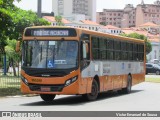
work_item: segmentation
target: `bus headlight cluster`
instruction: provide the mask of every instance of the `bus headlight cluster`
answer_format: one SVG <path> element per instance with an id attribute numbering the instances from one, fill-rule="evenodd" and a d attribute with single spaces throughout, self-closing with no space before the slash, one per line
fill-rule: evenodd
<path id="1" fill-rule="evenodd" d="M 28 80 L 24 77 L 21 75 L 21 79 L 27 86 L 28 84 Z"/>
<path id="2" fill-rule="evenodd" d="M 65 82 L 65 86 L 67 86 L 71 84 L 77 80 L 78 76 L 76 76 L 70 79 Z"/>

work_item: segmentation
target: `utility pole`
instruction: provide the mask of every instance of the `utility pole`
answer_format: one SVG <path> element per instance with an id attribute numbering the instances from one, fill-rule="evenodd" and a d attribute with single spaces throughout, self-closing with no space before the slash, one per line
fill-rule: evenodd
<path id="1" fill-rule="evenodd" d="M 42 0 L 37 0 L 38 4 L 37 7 L 37 13 L 38 17 L 42 18 L 40 17 L 42 17 L 41 13 L 42 5 Z"/>

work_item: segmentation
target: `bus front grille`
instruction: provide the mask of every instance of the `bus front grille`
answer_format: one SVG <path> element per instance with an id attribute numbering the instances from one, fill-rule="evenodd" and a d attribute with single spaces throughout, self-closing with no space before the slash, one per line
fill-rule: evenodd
<path id="1" fill-rule="evenodd" d="M 30 84 L 28 85 L 31 91 L 35 91 L 48 92 L 58 92 L 62 91 L 63 87 L 64 89 L 64 84 L 56 85 L 44 85 L 34 84 Z"/>

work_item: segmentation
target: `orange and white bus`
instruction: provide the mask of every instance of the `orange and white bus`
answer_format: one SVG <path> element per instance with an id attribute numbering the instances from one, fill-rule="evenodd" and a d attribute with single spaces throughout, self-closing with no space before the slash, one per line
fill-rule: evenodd
<path id="1" fill-rule="evenodd" d="M 21 82 L 21 90 L 23 93 L 34 94 L 39 94 L 44 101 L 52 101 L 56 95 L 81 95 L 89 100 L 95 100 L 100 92 L 104 92 L 112 90 L 117 90 L 122 91 L 125 93 L 130 93 L 132 85 L 135 85 L 145 80 L 145 44 L 143 40 L 136 39 L 130 38 L 93 31 L 84 29 L 67 27 L 60 27 L 38 26 L 36 27 L 29 27 L 24 30 L 23 38 L 22 43 L 22 59 Z"/>

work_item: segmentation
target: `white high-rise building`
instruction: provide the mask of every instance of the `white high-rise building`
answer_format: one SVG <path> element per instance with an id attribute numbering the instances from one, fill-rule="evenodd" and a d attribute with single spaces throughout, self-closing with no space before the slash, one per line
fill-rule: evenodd
<path id="1" fill-rule="evenodd" d="M 96 21 L 96 0 L 52 0 L 52 9 L 54 13 L 55 17 L 56 15 L 60 15 L 67 18 L 72 18 L 72 20 L 76 20 L 78 15 L 79 17 L 80 15 L 79 19 L 82 20 L 84 19 L 84 17 L 80 17 L 84 15 L 85 15 L 85 19 L 88 20 Z"/>

